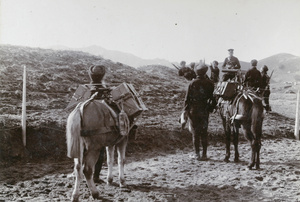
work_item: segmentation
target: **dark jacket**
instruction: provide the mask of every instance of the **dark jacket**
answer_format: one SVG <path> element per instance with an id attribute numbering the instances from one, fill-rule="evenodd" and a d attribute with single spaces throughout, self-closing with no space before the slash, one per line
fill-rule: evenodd
<path id="1" fill-rule="evenodd" d="M 215 83 L 217 83 L 219 80 L 219 68 L 218 67 L 214 68 L 215 67 L 210 66 L 211 74 L 211 78 L 210 79 Z"/>
<path id="2" fill-rule="evenodd" d="M 185 100 L 185 110 L 189 110 L 193 107 L 198 107 L 199 109 L 211 111 L 216 106 L 216 102 L 213 96 L 214 86 L 213 82 L 203 76 L 198 77 L 192 81 L 189 85 L 186 95 Z"/>
<path id="3" fill-rule="evenodd" d="M 261 87 L 262 80 L 261 73 L 257 70 L 255 66 L 254 65 L 251 69 L 246 72 L 245 77 L 245 83 L 250 87 L 257 88 Z"/>
<path id="4" fill-rule="evenodd" d="M 240 69 L 241 67 L 240 63 L 238 59 L 239 58 L 233 57 L 235 56 L 230 57 L 230 56 L 226 58 L 225 58 L 224 62 L 222 66 L 223 68 L 227 67 L 229 69 Z"/>
<path id="5" fill-rule="evenodd" d="M 270 78 L 267 74 L 267 73 L 262 72 L 261 74 L 262 78 L 261 87 L 263 89 L 267 89 L 265 88 L 269 86 Z"/>

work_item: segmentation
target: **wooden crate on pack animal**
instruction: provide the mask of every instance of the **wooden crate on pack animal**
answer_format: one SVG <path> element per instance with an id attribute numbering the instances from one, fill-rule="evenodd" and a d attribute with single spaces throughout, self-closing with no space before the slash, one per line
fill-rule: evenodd
<path id="1" fill-rule="evenodd" d="M 236 95 L 238 88 L 238 83 L 236 82 L 219 82 L 215 90 L 214 91 L 214 95 L 220 96 L 221 97 L 225 100 L 227 100 L 231 99 Z"/>
<path id="2" fill-rule="evenodd" d="M 122 84 L 118 86 L 114 89 L 111 92 L 112 98 L 121 110 L 122 106 L 128 116 L 135 117 L 141 114 L 142 112 L 147 110 L 146 106 L 145 105 L 138 94 L 135 90 L 133 86 L 131 84 L 123 83 Z"/>

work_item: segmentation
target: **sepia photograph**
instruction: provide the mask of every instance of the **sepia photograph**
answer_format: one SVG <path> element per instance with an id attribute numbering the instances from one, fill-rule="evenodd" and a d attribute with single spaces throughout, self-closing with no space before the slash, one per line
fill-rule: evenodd
<path id="1" fill-rule="evenodd" d="M 260 201 L 271 202 L 300 202 L 300 111 L 300 0 L 294 0 L 65 0 L 0 0 L 0 202 L 13 201 L 26 202 L 75 201 L 174 202 L 214 201 L 219 202 Z"/>

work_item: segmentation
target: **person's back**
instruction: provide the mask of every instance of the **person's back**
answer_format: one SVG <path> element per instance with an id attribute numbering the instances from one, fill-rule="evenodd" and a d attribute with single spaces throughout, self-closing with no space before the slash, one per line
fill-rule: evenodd
<path id="1" fill-rule="evenodd" d="M 220 72 L 218 67 L 218 63 L 217 61 L 213 61 L 212 65 L 210 67 L 211 72 L 211 76 L 210 78 L 214 83 L 218 83 L 219 81 L 219 72 Z"/>
<path id="2" fill-rule="evenodd" d="M 189 118 L 192 129 L 194 150 L 195 154 L 193 157 L 199 160 L 207 160 L 207 148 L 208 144 L 207 135 L 208 123 L 209 113 L 211 110 L 209 102 L 214 100 L 213 96 L 214 85 L 213 82 L 206 78 L 206 74 L 208 67 L 204 64 L 198 66 L 200 67 L 196 70 L 197 78 L 192 81 L 189 86 L 187 92 L 185 100 L 185 107 L 184 109 Z M 200 138 L 203 148 L 203 153 L 200 159 Z M 216 101 L 213 102 L 213 107 L 215 107 Z"/>
<path id="3" fill-rule="evenodd" d="M 268 87 L 270 80 L 270 78 L 267 73 L 268 69 L 268 68 L 265 64 L 262 68 L 261 74 L 262 78 L 261 88 L 264 89 L 266 89 Z"/>
<path id="4" fill-rule="evenodd" d="M 245 77 L 245 82 L 248 87 L 251 87 L 257 89 L 261 87 L 262 77 L 261 78 L 261 73 L 257 70 L 256 65 L 257 67 L 257 59 L 256 61 L 255 59 L 251 61 L 252 68 L 246 72 Z"/>
<path id="5" fill-rule="evenodd" d="M 262 68 L 261 73 L 262 78 L 261 87 L 261 95 L 263 98 L 265 104 L 265 108 L 267 112 L 270 111 L 272 111 L 269 103 L 269 97 L 271 92 L 270 91 L 270 85 L 269 87 L 270 82 L 270 78 L 267 73 L 268 69 L 268 68 L 265 64 Z"/>

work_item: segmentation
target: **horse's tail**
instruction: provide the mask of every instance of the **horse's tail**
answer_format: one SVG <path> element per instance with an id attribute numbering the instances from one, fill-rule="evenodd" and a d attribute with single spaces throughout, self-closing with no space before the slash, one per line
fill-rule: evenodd
<path id="1" fill-rule="evenodd" d="M 66 132 L 67 148 L 67 156 L 70 158 L 80 158 L 81 160 L 83 153 L 83 142 L 80 134 L 81 132 L 81 121 L 80 108 L 78 107 L 76 107 L 70 114 L 67 120 Z"/>
<path id="2" fill-rule="evenodd" d="M 252 115 L 252 124 L 251 129 L 253 133 L 256 136 L 260 135 L 261 137 L 262 131 L 262 127 L 264 115 L 263 114 L 264 109 L 263 107 L 262 100 L 258 98 L 254 98 L 253 100 Z M 253 137 L 256 138 L 261 138 L 259 137 Z"/>

